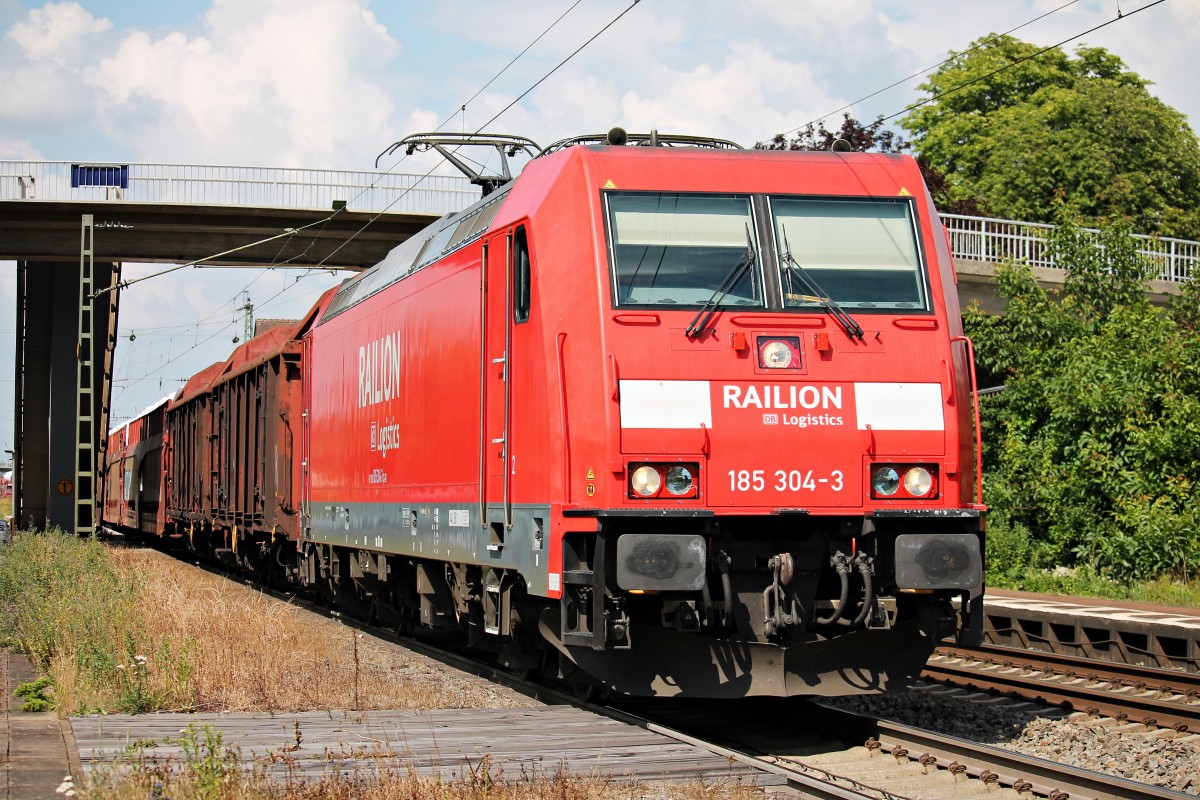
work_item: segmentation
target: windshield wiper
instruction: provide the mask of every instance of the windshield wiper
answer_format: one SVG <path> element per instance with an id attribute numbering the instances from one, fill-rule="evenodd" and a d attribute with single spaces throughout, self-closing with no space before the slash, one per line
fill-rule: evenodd
<path id="1" fill-rule="evenodd" d="M 820 286 L 804 267 L 795 260 L 790 251 L 790 246 L 784 236 L 784 251 L 779 254 L 782 262 L 787 264 L 790 273 L 794 273 L 803 285 L 810 295 L 800 295 L 800 299 L 821 304 L 851 338 L 864 339 L 864 331 L 850 315 L 834 300 Z"/>
<path id="2" fill-rule="evenodd" d="M 741 279 L 747 270 L 755 263 L 756 257 L 748 223 L 746 229 L 747 247 L 715 290 L 686 329 L 685 333 L 688 338 L 699 338 L 703 333 L 713 317 L 719 309 L 722 300 L 728 295 Z"/>

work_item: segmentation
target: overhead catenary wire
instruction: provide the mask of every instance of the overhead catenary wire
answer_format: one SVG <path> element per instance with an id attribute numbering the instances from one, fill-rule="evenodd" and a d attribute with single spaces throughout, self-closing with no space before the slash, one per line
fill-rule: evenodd
<path id="1" fill-rule="evenodd" d="M 964 51 L 952 55 L 936 64 L 932 65 L 838 108 L 806 123 L 778 134 L 775 137 L 785 137 L 829 118 L 856 105 L 932 71 L 956 59 L 969 54 L 976 50 L 996 42 L 1001 38 L 1009 35 L 1079 2 L 1079 0 L 1070 0 L 1065 3 L 1006 31 L 971 47 Z"/>
<path id="2" fill-rule="evenodd" d="M 129 286 L 138 282 L 170 273 L 191 266 L 197 266 L 205 262 L 246 249 L 268 243 L 281 238 L 292 236 L 301 231 L 318 226 L 324 227 L 356 200 L 368 192 L 376 188 L 381 179 L 392 172 L 407 157 L 407 153 L 377 176 L 372 182 L 362 189 L 346 204 L 336 209 L 324 218 L 296 228 L 285 229 L 282 233 L 190 262 L 172 267 L 153 274 L 122 282 L 93 294 L 92 299 L 111 291 Z M 459 107 L 463 110 L 507 71 L 514 64 L 553 29 L 583 1 L 576 0 L 515 56 Z M 318 237 L 314 236 L 302 253 L 280 263 L 279 258 L 283 251 L 282 245 L 271 264 L 264 269 L 274 268 L 292 262 L 310 252 Z M 424 175 L 411 187 L 403 191 L 387 208 L 391 208 L 396 202 L 411 191 L 422 180 L 432 174 L 431 170 Z M 380 217 L 378 213 L 361 229 L 353 234 L 350 239 L 362 233 L 365 228 Z M 321 260 L 317 268 L 324 264 L 333 253 Z M 444 126 L 454 115 L 452 114 L 438 126 Z M 348 239 L 333 252 L 335 253 L 349 241 Z M 247 290 L 252 281 L 242 291 Z M 543 76 L 539 83 L 547 76 Z"/>
<path id="3" fill-rule="evenodd" d="M 262 244 L 318 226 L 325 226 L 357 198 L 374 188 L 383 177 L 391 173 L 406 158 L 407 153 L 385 170 L 368 186 L 364 188 L 344 207 L 338 208 L 322 219 L 295 229 L 289 229 L 280 234 L 227 251 L 131 281 L 125 284 L 143 280 L 217 258 L 242 249 Z M 548 78 L 611 27 L 641 1 L 635 0 L 564 59 L 556 65 L 476 131 L 480 131 L 522 100 Z M 360 235 L 398 202 L 434 173 L 436 166 L 420 176 L 407 188 L 402 191 L 382 210 L 376 213 L 310 269 L 320 269 L 343 248 Z M 466 102 L 461 107 L 468 105 L 531 48 L 564 19 L 582 0 L 577 0 L 504 67 Z M 227 328 L 228 324 L 216 332 L 197 342 L 175 357 L 179 357 L 214 338 Z M 309 252 L 318 237 L 314 236 L 304 252 Z M 274 297 L 265 302 L 270 303 Z"/>
<path id="4" fill-rule="evenodd" d="M 235 318 L 224 324 L 217 330 L 183 350 L 172 356 L 168 355 L 165 360 L 170 361 L 181 358 L 189 353 L 220 335 L 238 322 Z M 166 366 L 165 362 L 159 367 L 152 371 L 148 371 L 139 377 L 135 378 L 123 378 L 120 393 L 111 401 L 114 407 L 126 390 L 132 386 L 155 378 L 159 370 Z M 297 280 L 285 286 L 265 301 L 259 304 L 260 309 L 266 307 L 272 302 L 291 289 L 298 285 L 300 280 L 306 276 L 299 276 Z M 143 364 L 149 363 L 151 359 L 147 359 Z"/>
<path id="5" fill-rule="evenodd" d="M 633 0 L 633 2 L 560 62 L 546 73 L 527 89 L 490 119 L 477 128 L 474 133 L 478 134 L 527 96 L 543 82 L 598 38 L 639 4 L 640 0 Z M 316 265 L 318 268 L 365 230 L 412 189 L 410 188 L 399 195 L 381 211 L 377 213 Z M 436 167 L 433 167 L 416 181 L 413 188 L 431 175 Z"/>
<path id="6" fill-rule="evenodd" d="M 182 264 L 173 266 L 153 274 L 127 280 L 119 281 L 111 286 L 100 289 L 90 295 L 89 299 L 93 300 L 110 292 L 125 288 L 131 285 L 192 266 L 197 266 L 215 259 L 286 237 L 294 236 L 298 231 L 321 224 L 329 220 L 319 220 L 296 228 L 287 228 L 281 233 Z"/>
<path id="7" fill-rule="evenodd" d="M 576 0 L 504 66 L 499 70 L 456 110 L 438 124 L 437 129 L 443 129 L 459 112 L 463 114 L 464 122 L 467 107 L 533 47 L 540 41 L 583 1 Z M 346 205 L 336 210 L 327 218 L 326 222 L 330 221 L 365 193 L 375 188 L 379 180 L 393 172 L 410 154 L 405 153 L 380 174 L 378 178 L 352 198 Z M 339 249 L 360 234 L 384 213 L 431 175 L 434 170 L 431 169 L 415 181 L 412 186 L 402 191 L 383 211 L 378 213 L 338 248 Z M 304 253 L 310 252 L 317 239 L 314 235 Z M 332 253 L 320 262 L 323 265 Z"/>
<path id="8" fill-rule="evenodd" d="M 1048 46 L 987 73 L 932 95 L 887 116 L 881 117 L 879 121 L 885 122 L 980 82 L 1048 52 L 1119 21 L 1125 20 L 1140 12 L 1161 4 L 1167 0 L 1154 0 L 1146 5 L 1129 12 L 1121 14 L 1089 29 L 1073 35 L 1053 45 Z"/>

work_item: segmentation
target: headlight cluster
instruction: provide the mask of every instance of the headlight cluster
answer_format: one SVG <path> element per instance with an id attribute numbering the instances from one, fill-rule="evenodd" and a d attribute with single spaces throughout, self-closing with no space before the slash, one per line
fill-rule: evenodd
<path id="1" fill-rule="evenodd" d="M 661 464 L 629 464 L 629 497 L 635 499 L 648 499 L 659 497 L 674 499 L 684 499 L 697 497 L 699 466 L 695 463 L 665 463 Z"/>
<path id="2" fill-rule="evenodd" d="M 759 367 L 763 369 L 799 369 L 801 365 L 800 344 L 798 337 L 788 336 L 779 337 L 775 336 L 760 336 L 757 340 Z"/>
<path id="3" fill-rule="evenodd" d="M 871 466 L 871 496 L 875 498 L 894 499 L 929 499 L 937 497 L 937 466 L 930 464 L 876 464 Z"/>

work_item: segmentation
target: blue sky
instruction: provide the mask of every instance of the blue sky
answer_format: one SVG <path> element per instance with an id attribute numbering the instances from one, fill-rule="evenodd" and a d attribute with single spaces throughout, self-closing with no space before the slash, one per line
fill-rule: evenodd
<path id="1" fill-rule="evenodd" d="M 450 130 L 476 130 L 631 4 L 632 0 L 528 0 L 517 4 L 464 0 L 431 3 L 342 0 L 76 0 L 52 3 L 0 0 L 0 160 L 99 161 L 368 169 L 385 146 L 411 132 L 431 129 L 447 118 Z M 491 131 L 526 135 L 544 144 L 567 136 L 606 130 L 613 125 L 729 138 L 747 145 L 802 125 L 932 65 L 987 33 L 1006 31 L 1065 4 L 1065 0 L 861 0 L 837 4 L 819 0 L 641 0 L 625 16 L 492 125 Z M 226 356 L 241 325 L 234 310 L 246 288 L 259 316 L 295 317 L 338 277 L 323 273 L 185 270 L 133 286 L 123 295 L 113 415 L 126 418 L 179 387 L 178 379 Z M 1200 2 L 1171 0 L 1134 15 L 1149 0 L 1078 0 L 1013 34 L 1041 45 L 1055 44 L 1125 12 L 1125 19 L 1074 42 L 1107 47 L 1153 84 L 1158 96 L 1200 125 L 1200 95 L 1194 32 L 1200 28 Z M 12 365 L 15 269 L 0 261 L 0 448 L 12 447 Z M 918 77 L 850 108 L 862 121 L 897 112 L 918 97 Z M 565 11 L 561 21 L 461 112 L 460 107 Z M 127 276 L 147 273 L 155 268 L 126 265 Z"/>

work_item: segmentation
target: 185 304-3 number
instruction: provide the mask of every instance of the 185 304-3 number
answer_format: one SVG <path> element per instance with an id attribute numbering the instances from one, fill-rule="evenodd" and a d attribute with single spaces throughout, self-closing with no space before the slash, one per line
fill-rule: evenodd
<path id="1" fill-rule="evenodd" d="M 805 491 L 816 491 L 820 488 L 827 488 L 833 491 L 840 491 L 844 488 L 843 471 L 834 470 L 825 475 L 816 475 L 813 470 L 782 470 L 744 469 L 728 471 L 730 492 L 747 492 L 758 493 L 767 491 L 795 493 Z"/>

